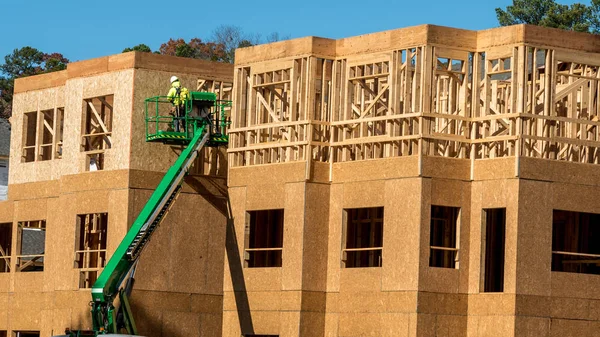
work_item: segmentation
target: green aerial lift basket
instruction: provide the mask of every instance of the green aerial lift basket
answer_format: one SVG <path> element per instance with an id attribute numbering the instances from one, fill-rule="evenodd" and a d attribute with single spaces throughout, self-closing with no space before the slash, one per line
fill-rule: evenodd
<path id="1" fill-rule="evenodd" d="M 147 142 L 159 142 L 169 144 L 178 144 L 185 145 L 190 142 L 197 128 L 205 123 L 209 125 L 211 136 L 207 146 L 220 146 L 227 145 L 228 139 L 226 132 L 230 123 L 229 118 L 226 114 L 227 108 L 231 107 L 231 101 L 217 100 L 216 93 L 206 92 L 190 92 L 190 98 L 180 107 L 176 107 L 169 101 L 167 96 L 157 96 L 145 99 L 146 135 Z M 176 111 L 171 111 L 173 107 Z"/>

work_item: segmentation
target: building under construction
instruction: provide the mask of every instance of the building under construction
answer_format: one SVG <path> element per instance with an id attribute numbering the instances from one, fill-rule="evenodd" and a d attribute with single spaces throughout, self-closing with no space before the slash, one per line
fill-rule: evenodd
<path id="1" fill-rule="evenodd" d="M 140 333 L 145 336 L 347 336 L 597 336 L 600 324 L 600 36 L 523 25 L 476 31 L 425 25 L 336 40 L 310 37 L 238 49 L 234 66 L 142 53 L 129 53 L 69 64 L 65 71 L 16 80 L 13 108 L 8 200 L 0 203 L 0 337 L 46 337 L 63 333 L 65 328 L 90 329 L 90 287 L 163 175 L 183 148 L 144 142 L 144 98 L 166 93 L 170 75 L 178 75 L 186 87 L 216 93 L 219 98 L 233 100 L 228 150 L 205 149 L 195 163 L 176 202 L 141 257 L 131 302 Z"/>

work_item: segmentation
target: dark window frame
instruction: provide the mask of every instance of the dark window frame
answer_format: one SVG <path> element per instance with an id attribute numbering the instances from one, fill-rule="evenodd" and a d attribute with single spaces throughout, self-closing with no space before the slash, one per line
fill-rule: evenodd
<path id="1" fill-rule="evenodd" d="M 565 272 L 572 273 L 600 275 L 600 232 L 600 214 L 554 209 L 552 219 L 552 257 L 551 272 Z"/>
<path id="2" fill-rule="evenodd" d="M 244 266 L 247 268 L 279 268 L 283 266 L 284 218 L 285 214 L 284 209 L 270 209 L 268 210 L 250 210 L 246 212 L 244 259 Z"/>
<path id="3" fill-rule="evenodd" d="M 431 205 L 430 222 L 430 242 L 429 267 L 440 268 L 459 269 L 459 245 L 461 208 L 457 207 L 436 205 Z"/>
<path id="4" fill-rule="evenodd" d="M 341 268 L 382 268 L 383 255 L 384 207 L 367 207 L 365 208 L 349 208 L 343 210 L 342 251 Z"/>

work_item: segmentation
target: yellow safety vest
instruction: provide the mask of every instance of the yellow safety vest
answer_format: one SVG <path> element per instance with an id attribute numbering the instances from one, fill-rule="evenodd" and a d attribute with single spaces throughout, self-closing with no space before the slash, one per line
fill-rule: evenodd
<path id="1" fill-rule="evenodd" d="M 182 105 L 186 103 L 186 102 L 189 98 L 189 92 L 187 88 L 183 87 L 182 88 L 178 79 L 177 81 L 173 82 L 171 88 L 168 93 L 167 97 L 170 102 L 175 105 Z"/>

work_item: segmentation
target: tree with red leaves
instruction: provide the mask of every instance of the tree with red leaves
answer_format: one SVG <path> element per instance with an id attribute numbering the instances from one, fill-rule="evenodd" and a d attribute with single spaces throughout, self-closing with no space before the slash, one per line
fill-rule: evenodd
<path id="1" fill-rule="evenodd" d="M 207 60 L 211 61 L 224 62 L 226 57 L 224 45 L 212 42 L 204 42 L 198 38 L 194 38 L 187 42 L 183 39 L 179 38 L 180 39 L 171 39 L 167 42 L 162 44 L 159 49 L 160 54 L 174 56 L 184 57 Z"/>

